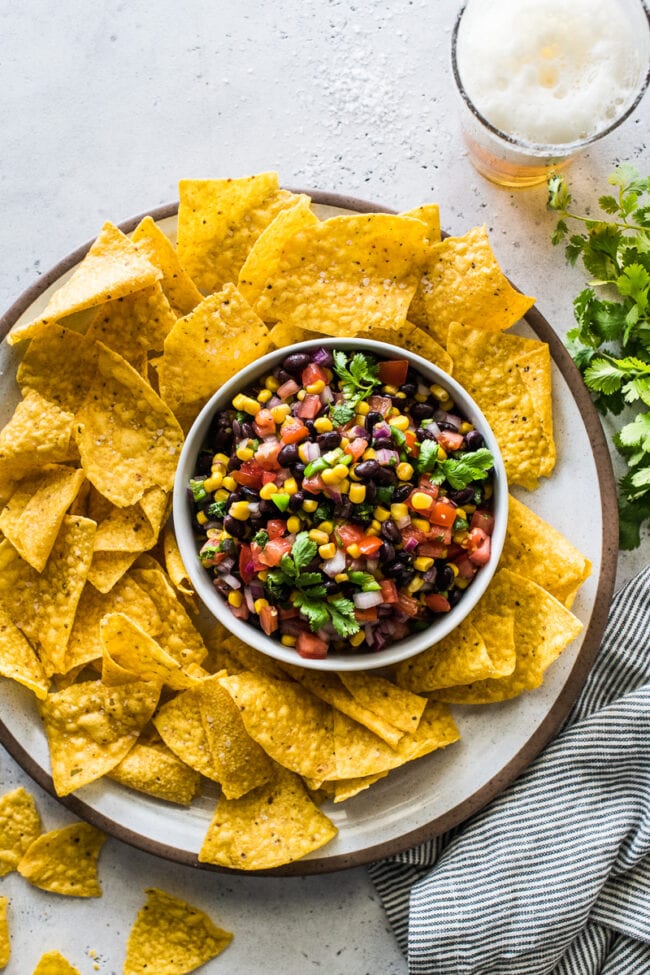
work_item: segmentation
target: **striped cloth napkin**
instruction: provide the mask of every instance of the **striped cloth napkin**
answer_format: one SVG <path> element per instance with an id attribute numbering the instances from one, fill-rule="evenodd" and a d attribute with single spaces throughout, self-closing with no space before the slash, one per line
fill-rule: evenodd
<path id="1" fill-rule="evenodd" d="M 592 671 L 561 732 L 507 790 L 472 819 L 443 836 L 368 868 L 413 975 L 639 975 L 650 972 L 650 565 L 615 595 L 603 641 Z"/>

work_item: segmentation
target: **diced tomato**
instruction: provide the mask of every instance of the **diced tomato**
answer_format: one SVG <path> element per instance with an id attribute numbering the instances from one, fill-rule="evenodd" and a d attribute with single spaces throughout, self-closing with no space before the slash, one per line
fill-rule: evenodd
<path id="1" fill-rule="evenodd" d="M 419 456 L 419 447 L 415 431 L 408 429 L 404 431 L 405 441 L 405 446 L 406 452 L 415 457 Z"/>
<path id="2" fill-rule="evenodd" d="M 442 613 L 450 612 L 451 606 L 447 598 L 441 594 L 435 593 L 430 593 L 425 596 L 425 602 L 429 609 L 431 609 L 433 612 Z"/>
<path id="3" fill-rule="evenodd" d="M 322 492 L 325 486 L 320 474 L 315 474 L 308 477 L 304 477 L 302 483 L 302 490 L 310 493 L 311 494 L 318 494 Z"/>
<path id="4" fill-rule="evenodd" d="M 281 537 L 286 534 L 287 530 L 286 520 L 281 519 L 270 519 L 266 524 L 266 530 L 270 539 Z"/>
<path id="5" fill-rule="evenodd" d="M 327 384 L 329 378 L 323 367 L 313 362 L 307 365 L 303 370 L 301 376 L 302 385 L 305 387 L 315 382 L 322 381 Z"/>
<path id="6" fill-rule="evenodd" d="M 456 513 L 457 509 L 451 504 L 443 500 L 438 500 L 425 514 L 433 524 L 445 527 L 452 527 L 456 518 Z"/>
<path id="7" fill-rule="evenodd" d="M 275 471 L 264 471 L 262 475 L 262 483 L 263 485 L 267 483 L 275 481 L 277 476 Z"/>
<path id="8" fill-rule="evenodd" d="M 358 543 L 361 554 L 371 557 L 377 553 L 383 544 L 383 540 L 378 536 L 366 535 Z"/>
<path id="9" fill-rule="evenodd" d="M 328 644 L 314 633 L 302 632 L 297 637 L 296 649 L 299 655 L 304 658 L 315 659 L 322 659 L 327 656 L 328 648 Z"/>
<path id="10" fill-rule="evenodd" d="M 404 544 L 411 539 L 415 539 L 418 545 L 423 542 L 424 542 L 426 537 L 424 532 L 417 528 L 415 528 L 411 525 L 408 525 L 400 530 Z M 411 551 L 410 545 L 407 551 Z"/>
<path id="11" fill-rule="evenodd" d="M 300 613 L 298 608 L 293 606 L 284 608 L 279 606 L 279 617 L 282 621 L 299 617 Z"/>
<path id="12" fill-rule="evenodd" d="M 437 499 L 438 494 L 430 489 L 430 485 L 425 485 L 413 489 L 406 500 L 407 506 L 421 517 L 428 518 Z M 418 508 L 414 505 L 413 501 L 415 494 L 424 494 L 432 500 L 428 508 Z"/>
<path id="13" fill-rule="evenodd" d="M 493 513 L 482 509 L 477 509 L 472 515 L 470 523 L 470 528 L 480 528 L 488 535 L 492 535 L 494 528 L 495 521 Z"/>
<path id="14" fill-rule="evenodd" d="M 281 439 L 283 444 L 300 442 L 309 436 L 309 431 L 299 418 L 295 417 L 288 417 L 283 423 L 280 432 Z"/>
<path id="15" fill-rule="evenodd" d="M 336 527 L 336 532 L 338 535 L 344 548 L 356 543 L 359 544 L 361 539 L 365 537 L 364 529 L 359 526 L 351 524 L 341 524 Z"/>
<path id="16" fill-rule="evenodd" d="M 363 624 L 377 621 L 378 617 L 377 607 L 371 607 L 366 609 L 355 609 L 355 617 L 358 622 Z"/>
<path id="17" fill-rule="evenodd" d="M 267 471 L 274 470 L 279 470 L 281 465 L 278 460 L 278 456 L 282 448 L 282 444 L 277 441 L 268 441 L 260 444 L 255 455 L 255 462 L 262 468 Z"/>
<path id="18" fill-rule="evenodd" d="M 368 398 L 369 411 L 379 412 L 384 417 L 388 415 L 393 405 L 391 397 L 385 397 L 375 394 Z"/>
<path id="19" fill-rule="evenodd" d="M 400 610 L 406 615 L 410 617 L 414 617 L 417 616 L 419 609 L 419 602 L 414 598 L 404 593 L 399 593 L 397 604 Z"/>
<path id="20" fill-rule="evenodd" d="M 276 607 L 268 605 L 261 608 L 259 614 L 259 618 L 262 629 L 267 635 L 271 635 L 274 631 L 278 629 L 278 611 Z"/>
<path id="21" fill-rule="evenodd" d="M 408 364 L 407 360 L 384 360 L 379 363 L 378 372 L 379 379 L 382 383 L 399 387 L 405 383 L 408 369 Z"/>
<path id="22" fill-rule="evenodd" d="M 242 462 L 240 469 L 232 471 L 233 478 L 239 485 L 246 486 L 259 490 L 263 483 L 263 469 L 254 461 Z"/>
<path id="23" fill-rule="evenodd" d="M 396 584 L 392 579 L 382 579 L 380 583 L 382 597 L 385 604 L 393 604 L 398 602 L 398 592 Z"/>
<path id="24" fill-rule="evenodd" d="M 262 408 L 256 413 L 253 423 L 254 430 L 257 436 L 263 438 L 271 435 L 275 433 L 276 427 L 271 411 L 266 408 Z"/>
<path id="25" fill-rule="evenodd" d="M 448 546 L 452 541 L 452 528 L 434 525 L 431 525 L 431 529 L 426 535 L 426 542 L 441 543 Z"/>
<path id="26" fill-rule="evenodd" d="M 364 453 L 368 446 L 368 442 L 366 439 L 359 437 L 360 438 L 355 438 L 344 448 L 344 452 L 352 456 L 354 460 L 358 460 Z"/>
<path id="27" fill-rule="evenodd" d="M 297 416 L 303 419 L 314 419 L 320 411 L 322 405 L 319 396 L 314 394 L 307 394 L 297 408 Z"/>
<path id="28" fill-rule="evenodd" d="M 432 483 L 428 475 L 424 474 L 420 476 L 418 484 L 418 490 L 423 490 L 432 495 L 435 501 L 438 498 L 440 490 L 438 485 Z"/>
<path id="29" fill-rule="evenodd" d="M 478 566 L 484 565 L 490 560 L 491 546 L 491 538 L 481 528 L 475 527 L 470 530 L 469 537 L 468 555 L 471 562 Z"/>
<path id="30" fill-rule="evenodd" d="M 259 559 L 265 566 L 272 567 L 278 565 L 285 554 L 289 554 L 292 548 L 292 542 L 290 538 L 284 538 L 278 537 L 269 540 L 259 555 Z"/>
<path id="31" fill-rule="evenodd" d="M 239 557 L 239 574 L 244 584 L 246 585 L 252 582 L 255 576 L 254 564 L 251 546 L 247 544 L 243 543 L 240 548 Z"/>
<path id="32" fill-rule="evenodd" d="M 427 540 L 419 545 L 417 551 L 419 556 L 435 558 L 446 558 L 448 554 L 447 546 L 442 541 L 431 541 Z"/>
<path id="33" fill-rule="evenodd" d="M 439 444 L 444 450 L 453 452 L 458 450 L 462 447 L 464 439 L 462 435 L 453 431 L 443 430 L 436 437 L 436 439 Z"/>
<path id="34" fill-rule="evenodd" d="M 457 566 L 460 576 L 465 579 L 471 580 L 477 572 L 477 566 L 470 561 L 470 557 L 464 552 L 453 558 L 453 563 Z"/>
<path id="35" fill-rule="evenodd" d="M 243 620 L 247 620 L 249 615 L 249 611 L 248 606 L 245 599 L 239 607 L 235 607 L 229 604 L 228 603 L 228 607 L 233 615 L 237 618 Z"/>

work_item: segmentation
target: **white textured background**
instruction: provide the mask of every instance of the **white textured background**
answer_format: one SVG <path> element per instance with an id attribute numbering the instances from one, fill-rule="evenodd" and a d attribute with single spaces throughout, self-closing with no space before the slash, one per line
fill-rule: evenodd
<path id="1" fill-rule="evenodd" d="M 545 211 L 545 187 L 515 192 L 493 186 L 477 176 L 465 158 L 455 119 L 449 62 L 450 35 L 459 0 L 362 0 L 346 3 L 335 0 L 158 0 L 105 0 L 101 5 L 74 0 L 45 5 L 36 0 L 0 1 L 0 259 L 0 309 L 6 310 L 24 289 L 68 252 L 95 236 L 105 218 L 117 222 L 174 199 L 180 177 L 238 176 L 275 168 L 286 186 L 332 190 L 403 210 L 432 199 L 440 203 L 444 228 L 455 234 L 485 222 L 502 267 L 523 291 L 537 296 L 537 306 L 561 334 L 572 324 L 572 299 L 585 283 L 581 270 L 567 268 L 561 251 L 549 244 L 554 218 Z M 205 972 L 352 975 L 401 975 L 407 970 L 363 868 L 321 878 L 266 879 L 213 875 L 175 866 L 109 840 L 100 859 L 104 898 L 86 903 L 39 893 L 14 874 L 0 882 L 0 892 L 9 896 L 14 951 L 6 975 L 30 975 L 43 950 L 60 949 L 83 974 L 120 975 L 126 938 L 146 886 L 158 885 L 190 900 L 236 934 L 232 948 L 204 968 Z M 605 176 L 623 159 L 649 171 L 650 100 L 646 99 L 620 131 L 575 163 L 569 173 L 576 202 L 586 206 L 604 192 Z M 24 783 L 35 795 L 47 829 L 71 820 L 71 816 L 35 787 L 0 748 L 0 792 Z M 627 577 L 648 558 L 647 540 L 644 550 L 620 560 L 619 580 Z"/>

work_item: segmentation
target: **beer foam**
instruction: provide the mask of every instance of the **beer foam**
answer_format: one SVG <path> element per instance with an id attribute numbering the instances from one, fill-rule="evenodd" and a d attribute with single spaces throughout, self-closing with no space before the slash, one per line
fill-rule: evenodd
<path id="1" fill-rule="evenodd" d="M 500 130 L 526 143 L 561 145 L 596 136 L 624 114 L 634 100 L 647 71 L 650 45 L 646 21 L 636 30 L 616 0 L 510 0 L 469 0 L 459 29 L 456 54 L 458 70 L 467 95 L 483 117 Z"/>

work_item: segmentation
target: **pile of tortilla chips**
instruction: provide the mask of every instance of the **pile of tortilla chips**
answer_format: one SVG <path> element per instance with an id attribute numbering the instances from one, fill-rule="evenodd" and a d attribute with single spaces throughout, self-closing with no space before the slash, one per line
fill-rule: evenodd
<path id="1" fill-rule="evenodd" d="M 181 181 L 176 246 L 148 216 L 129 237 L 107 222 L 85 257 L 53 294 L 37 319 L 18 324 L 7 338 L 22 354 L 16 377 L 22 398 L 0 435 L 0 672 L 35 694 L 49 742 L 54 786 L 61 797 L 103 776 L 166 801 L 189 805 L 209 780 L 221 789 L 198 859 L 230 868 L 270 869 L 308 855 L 337 833 L 321 806 L 349 799 L 397 767 L 451 744 L 460 737 L 449 704 L 497 702 L 539 686 L 548 667 L 582 628 L 569 606 L 591 569 L 586 558 L 513 496 L 502 563 L 487 594 L 464 624 L 441 643 L 388 673 L 327 674 L 275 664 L 218 627 L 208 631 L 199 616 L 168 518 L 174 474 L 184 435 L 206 399 L 237 371 L 272 348 L 317 335 L 369 337 L 409 348 L 453 374 L 477 400 L 497 434 L 511 484 L 532 490 L 554 467 L 550 354 L 545 343 L 508 332 L 534 302 L 510 286 L 495 260 L 484 228 L 441 240 L 437 205 L 427 205 L 400 215 L 365 213 L 319 220 L 306 196 L 281 189 L 275 173 L 239 179 Z"/>

